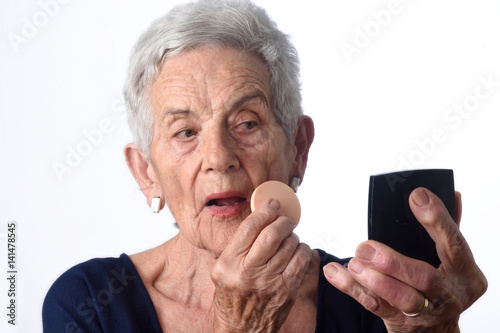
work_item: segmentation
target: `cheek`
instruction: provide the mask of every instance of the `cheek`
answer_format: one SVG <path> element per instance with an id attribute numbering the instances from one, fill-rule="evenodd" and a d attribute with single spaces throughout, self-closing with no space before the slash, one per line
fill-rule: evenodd
<path id="1" fill-rule="evenodd" d="M 245 168 L 254 182 L 254 185 L 259 185 L 263 182 L 272 179 L 287 182 L 290 175 L 291 168 L 293 167 L 293 155 L 294 147 L 288 144 L 287 141 L 279 136 L 271 136 L 266 140 L 251 148 L 245 149 L 242 155 L 245 162 Z"/>
<path id="2" fill-rule="evenodd" d="M 290 176 L 292 165 L 293 167 L 293 159 L 289 158 L 289 148 L 284 148 L 276 153 L 271 163 L 270 161 L 268 172 L 270 179 L 278 179 L 283 182 L 287 183 Z"/>
<path id="3" fill-rule="evenodd" d="M 192 181 L 193 175 L 196 171 L 198 164 L 195 159 L 193 159 L 192 149 L 180 146 L 173 141 L 161 136 L 157 137 L 155 135 L 155 142 L 151 147 L 151 157 L 153 160 L 153 155 L 158 167 L 159 176 L 161 179 L 162 185 L 165 186 L 164 190 L 170 191 L 172 190 L 171 186 L 181 188 Z"/>
<path id="4" fill-rule="evenodd" d="M 295 164 L 295 160 L 294 159 L 296 150 L 295 146 L 288 143 L 288 139 L 283 135 L 275 139 L 278 144 L 271 149 L 270 159 L 272 160 L 269 167 L 269 172 L 275 179 L 279 179 L 284 182 L 287 183 L 291 175 L 292 170 Z"/>
<path id="5" fill-rule="evenodd" d="M 157 158 L 158 167 L 157 168 L 158 179 L 162 193 L 168 206 L 170 211 L 177 221 L 182 220 L 192 219 L 196 217 L 195 181 L 197 173 L 197 164 L 190 160 L 185 158 L 180 158 L 174 154 L 173 155 L 166 151 L 159 154 L 160 158 Z"/>

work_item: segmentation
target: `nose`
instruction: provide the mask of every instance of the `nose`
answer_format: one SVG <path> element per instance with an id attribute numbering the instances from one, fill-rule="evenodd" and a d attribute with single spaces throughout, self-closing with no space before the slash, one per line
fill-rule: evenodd
<path id="1" fill-rule="evenodd" d="M 218 129 L 216 130 L 212 130 L 207 133 L 203 139 L 204 141 L 200 148 L 201 148 L 204 156 L 203 163 L 203 169 L 207 171 L 216 171 L 222 173 L 229 171 L 239 170 L 240 164 L 236 154 L 237 146 L 234 140 L 229 133 L 223 129 Z"/>

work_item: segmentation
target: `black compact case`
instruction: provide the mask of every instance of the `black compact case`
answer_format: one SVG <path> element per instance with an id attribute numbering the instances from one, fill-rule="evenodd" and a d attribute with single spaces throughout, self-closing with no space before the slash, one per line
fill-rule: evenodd
<path id="1" fill-rule="evenodd" d="M 409 204 L 409 195 L 415 188 L 424 187 L 436 194 L 443 202 L 452 218 L 455 220 L 455 200 L 453 170 L 445 169 L 423 169 L 375 175 L 370 176 L 368 214 L 368 238 L 372 239 L 383 243 L 406 256 L 425 261 L 437 268 L 440 264 L 434 242 L 425 229 L 416 219 L 411 211 Z"/>

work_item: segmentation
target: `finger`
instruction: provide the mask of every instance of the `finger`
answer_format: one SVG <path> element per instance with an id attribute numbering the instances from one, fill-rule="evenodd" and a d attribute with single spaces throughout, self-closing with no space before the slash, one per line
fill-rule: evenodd
<path id="1" fill-rule="evenodd" d="M 294 233 L 285 238 L 281 243 L 275 254 L 271 257 L 267 263 L 267 266 L 270 270 L 281 273 L 288 265 L 296 250 L 299 245 L 300 241 L 299 237 Z"/>
<path id="2" fill-rule="evenodd" d="M 328 282 L 341 291 L 356 299 L 363 307 L 382 318 L 391 318 L 400 315 L 400 312 L 393 307 L 387 302 L 382 299 L 358 282 L 345 267 L 338 263 L 330 263 L 324 266 L 323 271 Z"/>
<path id="3" fill-rule="evenodd" d="M 469 306 L 480 296 L 486 291 L 487 285 L 486 278 L 475 262 L 474 258 L 468 244 L 459 229 L 457 224 L 450 217 L 441 201 L 431 192 L 425 189 L 417 189 L 411 194 L 410 206 L 416 218 L 426 229 L 435 242 L 438 255 L 442 263 L 438 270 L 446 274 L 453 274 L 454 278 L 452 285 L 448 288 L 442 284 L 444 290 L 442 298 L 446 302 L 453 297 L 447 295 L 446 290 L 450 289 L 460 298 L 462 308 L 465 309 Z M 456 215 L 461 219 L 461 198 L 458 198 L 459 214 Z"/>
<path id="4" fill-rule="evenodd" d="M 384 244 L 376 241 L 370 240 L 360 244 L 356 250 L 356 258 L 359 262 L 368 267 L 376 270 L 386 275 L 391 276 L 400 281 L 401 281 L 417 290 L 424 292 L 427 296 L 431 296 L 433 290 L 439 288 L 440 274 L 435 268 L 426 262 L 410 258 L 403 255 Z"/>
<path id="5" fill-rule="evenodd" d="M 263 229 L 279 217 L 280 209 L 280 203 L 276 200 L 271 200 L 264 204 L 263 204 L 246 218 L 240 225 L 224 250 L 222 255 L 223 257 L 225 253 L 232 258 L 245 256 Z"/>
<path id="6" fill-rule="evenodd" d="M 393 306 L 405 312 L 410 313 L 419 312 L 425 299 L 421 292 L 396 278 L 380 272 L 365 265 L 354 257 L 349 263 L 348 269 L 352 276 L 363 286 Z"/>
<path id="7" fill-rule="evenodd" d="M 285 285 L 288 290 L 298 291 L 300 285 L 308 269 L 312 256 L 313 252 L 308 245 L 304 243 L 300 243 L 297 247 L 293 255 L 285 269 L 282 274 Z"/>
<path id="8" fill-rule="evenodd" d="M 273 222 L 264 228 L 257 237 L 246 255 L 245 262 L 250 267 L 255 267 L 265 265 L 276 252 L 284 240 L 293 233 L 293 231 L 295 224 L 292 218 L 284 216 L 280 216 Z"/>
<path id="9" fill-rule="evenodd" d="M 422 224 L 436 244 L 436 250 L 441 261 L 445 268 L 450 268 L 454 265 L 460 266 L 468 263 L 472 260 L 472 254 L 465 239 L 461 233 L 456 223 L 452 220 L 445 207 L 439 198 L 427 189 L 421 188 L 417 188 L 411 193 L 409 202 L 411 210 L 419 222 Z"/>

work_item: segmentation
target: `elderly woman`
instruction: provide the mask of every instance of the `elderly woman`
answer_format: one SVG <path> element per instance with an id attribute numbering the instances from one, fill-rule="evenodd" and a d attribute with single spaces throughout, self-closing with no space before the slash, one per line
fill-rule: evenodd
<path id="1" fill-rule="evenodd" d="M 314 132 L 313 121 L 301 112 L 297 52 L 263 10 L 246 1 L 201 1 L 176 8 L 157 22 L 143 35 L 133 53 L 125 95 L 129 109 L 129 121 L 136 142 L 126 146 L 125 154 L 128 165 L 149 203 L 157 210 L 167 205 L 178 223 L 179 233 L 159 247 L 130 256 L 123 254 L 118 258 L 94 259 L 71 268 L 57 280 L 46 297 L 43 311 L 45 332 L 401 332 L 458 332 L 458 317 L 486 290 L 486 282 L 457 226 L 438 198 L 426 189 L 415 189 L 410 198 L 411 210 L 435 240 L 442 263 L 439 268 L 403 256 L 380 243 L 369 241 L 360 245 L 353 260 L 341 260 L 320 250 L 312 250 L 293 233 L 295 220 L 280 214 L 280 201 L 271 198 L 251 213 L 249 200 L 255 188 L 269 179 L 291 184 L 303 179 Z"/>

